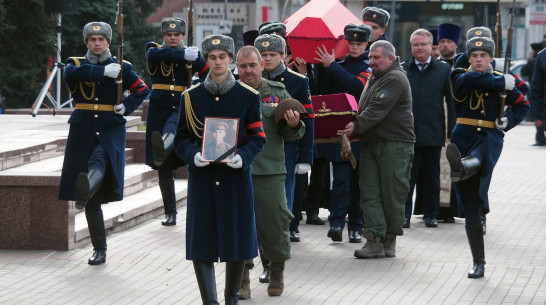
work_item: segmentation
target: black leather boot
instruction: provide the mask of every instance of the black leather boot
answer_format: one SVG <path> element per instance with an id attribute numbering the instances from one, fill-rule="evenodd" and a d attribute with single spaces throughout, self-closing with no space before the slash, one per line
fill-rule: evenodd
<path id="1" fill-rule="evenodd" d="M 172 151 L 174 142 L 174 134 L 170 133 L 167 133 L 162 136 L 158 131 L 154 131 L 151 135 L 151 140 L 154 159 L 154 164 L 157 166 L 161 166 L 166 159 L 170 152 Z"/>
<path id="2" fill-rule="evenodd" d="M 86 206 L 88 202 L 93 196 L 100 187 L 102 183 L 104 177 L 104 173 L 99 170 L 95 169 L 90 169 L 88 173 L 83 172 L 79 173 L 76 179 L 76 206 L 79 210 L 83 210 Z"/>
<path id="3" fill-rule="evenodd" d="M 105 263 L 106 259 L 106 249 L 107 251 L 106 236 L 103 215 L 102 210 L 100 209 L 97 211 L 86 211 L 85 213 L 88 224 L 88 227 L 92 244 L 93 246 L 94 253 L 88 261 L 88 265 L 97 265 Z"/>
<path id="4" fill-rule="evenodd" d="M 456 182 L 467 179 L 476 174 L 481 168 L 481 161 L 477 158 L 473 156 L 462 158 L 459 151 L 457 147 L 454 143 L 449 143 L 446 149 L 446 156 L 450 165 L 451 171 L 451 181 Z"/>
<path id="5" fill-rule="evenodd" d="M 214 304 L 218 304 L 216 287 L 215 276 L 214 264 L 211 262 L 203 262 L 193 261 L 193 264 L 199 288 L 202 300 L 204 305 Z"/>
<path id="6" fill-rule="evenodd" d="M 483 227 L 482 223 L 478 224 L 469 226 L 465 226 L 466 232 L 470 247 L 473 259 L 473 265 L 472 269 L 468 272 L 468 278 L 480 278 L 484 276 L 484 269 L 485 261 L 484 250 Z"/>
<path id="7" fill-rule="evenodd" d="M 176 217 L 177 213 L 176 198 L 175 190 L 174 179 L 168 180 L 159 180 L 159 184 L 163 200 L 166 219 L 160 223 L 164 226 L 169 226 L 176 225 Z"/>
<path id="8" fill-rule="evenodd" d="M 244 271 L 245 261 L 239 261 L 235 262 L 226 262 L 226 277 L 224 294 L 225 298 L 225 305 L 235 305 L 239 304 L 239 291 Z"/>
<path id="9" fill-rule="evenodd" d="M 262 264 L 263 268 L 263 272 L 259 277 L 259 282 L 264 283 L 269 283 L 270 278 L 269 274 L 270 276 L 269 260 L 267 260 L 263 254 L 263 252 L 261 249 L 261 247 L 259 247 L 259 251 L 260 257 Z"/>

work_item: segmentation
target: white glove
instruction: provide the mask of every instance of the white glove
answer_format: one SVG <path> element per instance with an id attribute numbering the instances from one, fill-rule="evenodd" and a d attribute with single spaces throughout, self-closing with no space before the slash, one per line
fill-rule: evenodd
<path id="1" fill-rule="evenodd" d="M 495 62 L 495 65 L 494 70 L 499 72 L 503 72 L 504 70 L 504 68 L 505 58 L 494 58 Z"/>
<path id="2" fill-rule="evenodd" d="M 194 46 L 192 46 L 185 49 L 184 59 L 188 61 L 193 61 L 197 59 L 198 55 L 198 48 Z"/>
<path id="3" fill-rule="evenodd" d="M 243 161 L 240 155 L 238 154 L 236 154 L 227 164 L 227 166 L 232 167 L 230 168 L 238 169 L 242 167 L 243 165 Z"/>
<path id="4" fill-rule="evenodd" d="M 505 85 L 504 89 L 507 90 L 511 90 L 514 88 L 515 84 L 515 80 L 513 75 L 509 74 L 505 74 L 503 75 L 505 80 Z"/>
<path id="5" fill-rule="evenodd" d="M 310 171 L 311 169 L 311 165 L 308 163 L 298 163 L 297 165 L 296 163 L 295 172 L 298 174 L 304 174 Z"/>
<path id="6" fill-rule="evenodd" d="M 105 66 L 104 76 L 112 78 L 117 78 L 120 72 L 121 68 L 120 64 L 116 63 L 112 63 Z"/>
<path id="7" fill-rule="evenodd" d="M 508 120 L 507 117 L 502 117 L 499 123 L 499 121 L 498 117 L 495 121 L 495 124 L 497 128 L 504 129 L 506 128 L 508 124 Z"/>
<path id="8" fill-rule="evenodd" d="M 126 109 L 123 103 L 121 103 L 119 104 L 114 106 L 114 112 L 119 115 L 124 115 L 126 111 Z"/>
<path id="9" fill-rule="evenodd" d="M 211 163 L 206 161 L 205 161 L 200 152 L 198 152 L 194 157 L 194 162 L 195 166 L 199 167 L 203 167 L 208 165 Z"/>

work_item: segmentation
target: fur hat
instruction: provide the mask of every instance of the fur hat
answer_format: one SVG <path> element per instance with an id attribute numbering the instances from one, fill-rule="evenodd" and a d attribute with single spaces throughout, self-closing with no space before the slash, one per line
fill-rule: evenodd
<path id="1" fill-rule="evenodd" d="M 470 57 L 471 52 L 478 50 L 482 50 L 488 52 L 493 58 L 494 54 L 493 56 L 495 49 L 495 45 L 494 41 L 490 38 L 484 37 L 474 37 L 466 42 L 466 52 L 468 57 Z"/>
<path id="2" fill-rule="evenodd" d="M 167 32 L 178 32 L 184 34 L 185 34 L 186 30 L 186 23 L 183 19 L 175 17 L 169 17 L 163 19 L 161 25 L 161 34 L 165 34 Z"/>
<path id="3" fill-rule="evenodd" d="M 385 10 L 380 8 L 374 7 L 365 7 L 362 12 L 361 17 L 363 21 L 368 21 L 376 23 L 382 27 L 383 28 L 385 28 L 388 24 L 390 18 L 390 14 Z"/>
<path id="4" fill-rule="evenodd" d="M 449 23 L 443 23 L 439 25 L 438 26 L 438 35 L 437 40 L 439 41 L 443 39 L 447 39 L 451 40 L 455 42 L 455 44 L 458 44 L 460 39 L 462 28 L 459 26 L 455 24 Z"/>
<path id="5" fill-rule="evenodd" d="M 225 50 L 233 59 L 234 49 L 234 42 L 232 38 L 228 36 L 222 35 L 209 35 L 203 39 L 202 44 L 202 52 L 204 57 L 206 57 L 208 53 L 212 50 Z"/>
<path id="6" fill-rule="evenodd" d="M 438 44 L 438 29 L 428 29 L 428 31 L 432 34 L 433 38 L 432 46 L 433 44 L 433 46 L 437 46 Z"/>
<path id="7" fill-rule="evenodd" d="M 104 22 L 98 22 L 94 21 L 96 22 L 90 22 L 85 25 L 83 29 L 83 33 L 84 43 L 88 44 L 87 43 L 87 40 L 89 36 L 96 35 L 101 35 L 106 37 L 109 44 L 110 43 L 111 43 L 112 34 L 112 30 L 109 24 L 108 24 Z"/>
<path id="8" fill-rule="evenodd" d="M 278 52 L 285 55 L 286 49 L 286 42 L 281 36 L 273 34 L 265 34 L 258 36 L 255 40 L 254 45 L 260 52 L 267 51 L 273 51 Z"/>
<path id="9" fill-rule="evenodd" d="M 268 34 L 275 34 L 280 36 L 284 38 L 286 33 L 286 26 L 284 23 L 280 22 L 264 22 L 266 23 L 262 23 L 259 27 L 259 35 Z"/>
<path id="10" fill-rule="evenodd" d="M 297 100 L 293 98 L 287 98 L 280 101 L 275 110 L 275 123 L 278 124 L 282 121 L 286 122 L 284 118 L 284 113 L 289 109 L 296 111 L 300 114 L 300 118 L 304 118 L 308 117 L 307 111 L 305 109 L 301 103 Z"/>
<path id="11" fill-rule="evenodd" d="M 259 34 L 258 30 L 250 30 L 243 33 L 243 45 L 245 46 L 249 45 L 253 46 L 254 44 L 255 39 L 259 36 Z"/>
<path id="12" fill-rule="evenodd" d="M 468 41 L 469 40 L 475 37 L 484 37 L 492 39 L 492 34 L 490 29 L 486 27 L 474 27 L 467 31 L 466 37 Z"/>
<path id="13" fill-rule="evenodd" d="M 372 29 L 370 26 L 366 25 L 356 25 L 351 23 L 347 25 L 346 25 L 344 29 L 344 38 L 349 41 L 368 42 L 371 37 Z"/>

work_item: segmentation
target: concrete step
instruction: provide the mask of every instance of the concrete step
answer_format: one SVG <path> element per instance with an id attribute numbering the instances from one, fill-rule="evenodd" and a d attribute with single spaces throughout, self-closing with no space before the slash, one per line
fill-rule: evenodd
<path id="1" fill-rule="evenodd" d="M 163 203 L 159 186 L 155 185 L 128 196 L 126 195 L 122 201 L 103 204 L 102 207 L 107 233 L 117 232 L 131 227 L 164 214 Z M 75 246 L 80 247 L 90 243 L 88 227 L 85 215 L 83 211 L 75 215 Z M 175 188 L 176 192 L 177 206 L 182 206 L 186 204 L 187 190 L 187 179 L 175 179 Z"/>

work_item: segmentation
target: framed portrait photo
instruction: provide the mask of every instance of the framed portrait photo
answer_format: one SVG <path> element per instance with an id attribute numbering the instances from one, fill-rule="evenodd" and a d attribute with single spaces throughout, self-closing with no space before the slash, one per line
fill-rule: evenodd
<path id="1" fill-rule="evenodd" d="M 203 157 L 206 161 L 220 163 L 227 163 L 235 156 L 239 124 L 239 119 L 219 117 L 205 117 L 202 147 L 202 153 Z"/>

